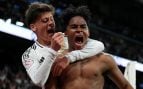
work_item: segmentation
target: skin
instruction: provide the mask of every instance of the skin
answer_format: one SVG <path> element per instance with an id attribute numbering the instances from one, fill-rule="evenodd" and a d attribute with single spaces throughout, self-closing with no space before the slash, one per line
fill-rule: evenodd
<path id="1" fill-rule="evenodd" d="M 69 51 L 75 50 L 79 50 L 83 48 L 87 41 L 87 39 L 89 36 L 89 32 L 88 27 L 86 22 L 82 17 L 78 16 L 77 16 L 73 18 L 69 21 L 69 26 L 68 24 L 67 29 L 65 33 L 67 36 L 68 34 L 68 38 L 69 44 L 73 44 L 68 46 L 70 46 L 69 49 L 70 47 Z M 81 43 L 75 42 L 76 37 L 83 37 L 83 42 Z"/>
<path id="2" fill-rule="evenodd" d="M 121 72 L 118 68 L 116 64 L 110 56 L 106 54 L 102 53 L 97 56 L 92 57 L 85 60 L 74 63 L 67 67 L 62 74 L 60 79 L 59 81 L 60 89 L 103 89 L 104 81 L 104 75 L 108 76 L 119 88 L 120 89 L 133 89 L 125 79 Z"/>
<path id="3" fill-rule="evenodd" d="M 37 41 L 41 44 L 45 46 L 49 46 L 50 47 L 56 51 L 59 50 L 62 44 L 61 44 L 63 41 L 63 34 L 61 32 L 55 33 L 55 23 L 52 12 L 43 12 L 45 13 L 41 13 L 37 20 L 33 23 L 30 24 L 30 29 L 31 27 L 32 31 L 36 33 L 37 37 Z"/>
<path id="4" fill-rule="evenodd" d="M 57 80 L 56 77 L 51 76 L 51 81 L 49 78 L 48 87 L 45 89 L 56 89 L 58 86 L 58 89 L 103 89 L 104 83 L 104 76 L 108 76 L 119 88 L 120 89 L 133 89 L 131 85 L 127 81 L 124 77 L 122 73 L 119 69 L 112 57 L 110 55 L 103 53 L 101 53 L 97 55 L 86 59 L 87 60 L 81 60 L 77 62 L 71 64 L 63 70 L 60 76 L 59 76 Z M 82 49 L 87 41 L 87 39 L 89 35 L 88 27 L 85 20 L 81 17 L 80 16 L 76 16 L 70 19 L 69 24 L 67 27 L 66 35 L 68 35 L 69 45 L 70 49 L 69 52 L 73 50 L 77 50 Z M 79 36 L 79 35 L 83 37 L 83 39 L 82 43 L 75 41 L 76 37 Z M 62 58 L 57 59 L 55 60 L 61 60 Z M 56 85 L 57 82 L 57 87 Z"/>
<path id="5" fill-rule="evenodd" d="M 37 41 L 44 46 L 47 46 L 52 48 L 53 50 L 58 51 L 61 47 L 62 46 L 64 41 L 63 34 L 64 33 L 59 32 L 55 33 L 55 22 L 53 17 L 53 13 L 48 11 L 46 12 L 44 12 L 40 13 L 40 14 L 36 21 L 30 24 L 29 26 L 32 31 L 37 35 Z M 61 73 L 64 68 L 65 70 L 65 67 L 69 65 L 70 61 L 66 59 L 61 59 L 63 60 L 55 61 L 54 65 L 54 69 L 52 77 L 53 75 L 55 76 L 59 76 Z M 58 63 L 59 62 L 61 63 Z M 45 85 L 46 87 L 46 84 Z"/>
<path id="6" fill-rule="evenodd" d="M 83 18 L 78 16 L 77 18 L 70 19 L 72 20 L 70 21 L 68 26 L 67 27 L 67 31 L 66 29 L 65 35 L 68 35 L 68 38 L 69 44 L 71 44 L 73 45 L 69 45 L 71 47 L 69 47 L 70 49 L 68 51 L 77 50 L 81 50 L 79 49 L 83 48 L 87 41 L 87 39 L 89 36 L 89 32 L 87 24 L 84 19 L 80 19 L 76 20 L 73 19 L 81 18 Z M 68 60 L 64 57 L 57 57 L 57 61 L 56 59 L 53 65 L 52 72 L 53 76 L 59 76 L 64 69 L 69 65 L 70 61 Z M 81 37 L 83 38 L 83 42 L 81 43 L 79 43 L 75 42 L 75 38 L 78 37 L 76 36 Z M 66 49 L 66 52 L 63 53 L 63 55 L 67 53 L 67 51 Z M 74 44 L 72 44 L 73 42 Z"/>

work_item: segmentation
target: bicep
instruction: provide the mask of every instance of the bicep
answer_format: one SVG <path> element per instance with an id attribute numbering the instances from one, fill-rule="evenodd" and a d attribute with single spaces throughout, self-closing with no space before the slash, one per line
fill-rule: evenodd
<path id="1" fill-rule="evenodd" d="M 107 75 L 120 89 L 124 89 L 125 87 L 128 83 L 123 74 L 121 71 L 112 57 L 109 57 L 108 61 L 109 69 Z"/>
<path id="2" fill-rule="evenodd" d="M 125 87 L 126 82 L 127 82 L 122 73 L 119 69 L 114 69 L 108 73 L 108 77 L 121 89 L 123 89 L 124 85 Z"/>

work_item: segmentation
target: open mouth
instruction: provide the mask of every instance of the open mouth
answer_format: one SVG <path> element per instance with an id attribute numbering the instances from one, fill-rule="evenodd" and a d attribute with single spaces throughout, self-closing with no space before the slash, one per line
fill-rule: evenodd
<path id="1" fill-rule="evenodd" d="M 54 29 L 49 29 L 51 30 L 47 30 L 47 31 L 49 34 L 54 33 L 55 33 Z"/>
<path id="2" fill-rule="evenodd" d="M 77 36 L 76 35 L 75 40 L 76 45 L 82 45 L 83 43 L 83 36 Z"/>
<path id="3" fill-rule="evenodd" d="M 53 36 L 55 32 L 55 30 L 53 29 L 49 29 L 48 31 L 47 29 L 47 33 L 49 36 Z"/>

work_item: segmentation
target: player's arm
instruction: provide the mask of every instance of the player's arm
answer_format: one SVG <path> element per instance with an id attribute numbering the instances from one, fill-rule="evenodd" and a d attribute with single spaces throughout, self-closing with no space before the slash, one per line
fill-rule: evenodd
<path id="1" fill-rule="evenodd" d="M 109 55 L 106 55 L 104 59 L 107 60 L 105 62 L 107 65 L 108 71 L 107 72 L 107 76 L 117 85 L 119 89 L 133 89 L 133 88 L 125 78 L 124 76 L 118 67 L 116 63 L 113 58 Z"/>
<path id="2" fill-rule="evenodd" d="M 43 87 L 48 78 L 51 70 L 52 65 L 54 62 L 53 58 L 54 59 L 56 55 L 55 51 L 54 53 L 54 50 L 51 49 L 49 53 L 49 51 L 47 52 L 46 53 L 47 56 L 37 56 L 38 55 L 34 52 L 33 52 L 30 54 L 28 54 L 28 58 L 27 56 L 26 58 L 24 53 L 22 57 L 22 62 L 24 66 L 25 67 L 27 72 L 29 76 L 33 82 L 33 83 L 42 87 L 42 85 Z M 44 57 L 45 61 L 44 59 L 43 61 L 40 65 L 39 58 L 41 58 Z"/>
<path id="3" fill-rule="evenodd" d="M 75 62 L 75 61 L 84 59 L 95 55 L 102 52 L 104 49 L 104 44 L 100 41 L 89 39 L 88 40 L 88 41 L 84 48 L 81 50 L 79 50 L 73 51 L 67 54 L 66 56 L 71 62 Z"/>
<path id="4" fill-rule="evenodd" d="M 56 33 L 53 35 L 50 48 L 46 47 L 48 48 L 44 48 L 39 51 L 38 49 L 38 51 L 32 50 L 32 47 L 31 50 L 28 51 L 28 53 L 25 52 L 22 57 L 22 62 L 24 66 L 25 67 L 28 74 L 33 82 L 37 85 L 44 86 L 44 85 L 49 77 L 49 76 L 51 69 L 52 66 L 54 62 L 57 55 L 57 51 L 60 49 L 63 42 L 63 34 L 61 32 L 57 32 L 59 33 Z M 39 59 L 42 59 L 40 58 L 44 58 L 40 64 Z"/>
<path id="5" fill-rule="evenodd" d="M 66 55 L 64 56 L 66 57 L 60 58 L 56 58 L 56 59 L 53 65 L 53 72 L 52 70 L 53 76 L 59 76 L 61 74 L 62 70 L 63 70 L 68 66 L 70 62 L 75 62 L 75 61 L 84 59 L 95 55 L 102 52 L 104 49 L 104 44 L 102 42 L 95 40 L 89 39 L 86 45 L 82 50 L 78 50 L 74 51 L 71 52 Z"/>

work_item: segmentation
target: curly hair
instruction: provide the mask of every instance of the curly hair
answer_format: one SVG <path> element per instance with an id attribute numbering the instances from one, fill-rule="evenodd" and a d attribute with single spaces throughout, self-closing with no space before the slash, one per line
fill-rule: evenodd
<path id="1" fill-rule="evenodd" d="M 91 18 L 91 14 L 90 11 L 87 6 L 80 6 L 76 8 L 77 7 L 71 6 L 69 7 L 63 11 L 63 14 L 62 12 L 61 16 L 62 30 L 60 31 L 65 32 L 66 30 L 66 28 L 69 23 L 69 21 L 70 21 L 72 17 L 79 16 L 83 17 L 87 23 L 88 25 Z"/>
<path id="2" fill-rule="evenodd" d="M 41 13 L 48 12 L 52 12 L 54 16 L 55 8 L 51 5 L 50 5 L 40 2 L 35 2 L 30 5 L 29 6 L 29 7 L 26 12 L 25 17 L 25 21 L 28 28 L 30 24 L 35 22 L 39 17 L 41 14 Z"/>

